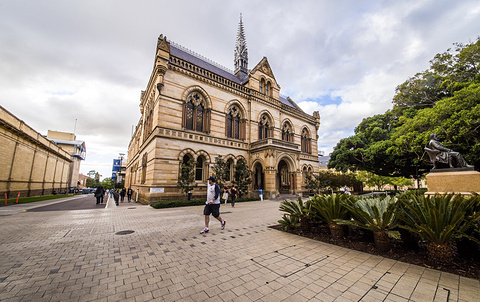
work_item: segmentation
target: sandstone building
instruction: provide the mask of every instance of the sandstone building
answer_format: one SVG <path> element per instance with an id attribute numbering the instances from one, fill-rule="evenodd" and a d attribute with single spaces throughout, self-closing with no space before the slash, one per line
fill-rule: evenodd
<path id="1" fill-rule="evenodd" d="M 47 138 L 66 151 L 72 156 L 72 160 L 70 168 L 70 172 L 69 176 L 68 185 L 69 188 L 75 188 L 80 186 L 81 184 L 79 180 L 81 160 L 85 160 L 86 152 L 86 147 L 84 141 L 76 140 L 76 137 L 74 133 L 70 133 L 57 131 L 48 130 L 47 134 Z"/>
<path id="2" fill-rule="evenodd" d="M 71 176 L 71 165 L 73 161 L 71 155 L 53 142 L 43 136 L 27 125 L 5 109 L 0 106 L 0 167 L 0 194 L 4 197 L 6 193 L 8 198 L 16 197 L 19 191 L 22 197 L 44 195 L 50 195 L 53 191 L 60 192 L 68 191 L 69 183 Z"/>
<path id="3" fill-rule="evenodd" d="M 158 39 L 153 70 L 145 91 L 141 92 L 140 105 L 141 117 L 129 144 L 126 177 L 126 188 L 130 187 L 139 194 L 139 200 L 144 203 L 177 197 L 181 194 L 177 186 L 180 164 L 192 158 L 196 161 L 195 176 L 198 186 L 192 193 L 196 196 L 205 197 L 206 180 L 211 173 L 216 156 L 222 156 L 230 165 L 231 180 L 233 177 L 233 168 L 238 159 L 244 159 L 251 172 L 253 182 L 250 188 L 251 193 L 262 189 L 266 198 L 273 197 L 281 193 L 301 194 L 305 191 L 304 182 L 305 174 L 318 171 L 317 133 L 320 123 L 319 112 L 314 112 L 313 116 L 302 111 L 293 100 L 280 94 L 280 87 L 265 56 L 253 69 L 248 70 L 248 57 L 243 25 L 240 19 L 234 58 L 235 71 L 231 71 L 168 40 L 162 34 Z"/>

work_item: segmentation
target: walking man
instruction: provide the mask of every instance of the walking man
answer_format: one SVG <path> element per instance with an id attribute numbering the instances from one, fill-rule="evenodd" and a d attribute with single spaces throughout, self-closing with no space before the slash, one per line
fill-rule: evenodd
<path id="1" fill-rule="evenodd" d="M 128 202 L 131 202 L 132 195 L 133 193 L 133 191 L 130 186 L 129 189 L 127 191 Z"/>
<path id="2" fill-rule="evenodd" d="M 220 213 L 220 190 L 219 185 L 215 183 L 215 179 L 212 175 L 208 178 L 207 195 L 207 199 L 206 204 L 204 209 L 205 221 L 205 228 L 199 234 L 205 234 L 209 232 L 209 228 L 210 214 L 215 218 L 221 223 L 221 228 L 223 231 L 227 222 L 221 218 Z"/>

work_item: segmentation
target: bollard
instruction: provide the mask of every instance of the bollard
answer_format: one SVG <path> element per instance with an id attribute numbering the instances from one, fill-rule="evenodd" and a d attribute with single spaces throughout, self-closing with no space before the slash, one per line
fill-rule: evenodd
<path id="1" fill-rule="evenodd" d="M 7 205 L 7 193 L 5 193 L 5 205 Z"/>
<path id="2" fill-rule="evenodd" d="M 17 205 L 19 200 L 20 194 L 20 192 L 18 192 L 17 198 L 16 201 Z"/>

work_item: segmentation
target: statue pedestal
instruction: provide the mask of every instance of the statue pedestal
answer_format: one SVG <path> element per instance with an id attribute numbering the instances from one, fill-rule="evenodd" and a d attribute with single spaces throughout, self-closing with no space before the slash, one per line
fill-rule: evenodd
<path id="1" fill-rule="evenodd" d="M 427 195 L 432 195 L 436 193 L 444 194 L 445 193 L 455 193 L 465 195 L 470 195 L 472 191 L 480 194 L 480 173 L 472 169 L 459 168 L 457 169 L 439 169 L 430 173 L 426 176 L 428 192 L 424 193 Z"/>

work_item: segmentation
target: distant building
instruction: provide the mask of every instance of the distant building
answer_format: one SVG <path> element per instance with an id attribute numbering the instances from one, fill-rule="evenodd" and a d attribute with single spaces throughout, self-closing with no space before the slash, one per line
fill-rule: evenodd
<path id="1" fill-rule="evenodd" d="M 80 185 L 79 181 L 80 167 L 81 161 L 85 160 L 86 154 L 86 149 L 84 141 L 76 140 L 75 134 L 66 132 L 54 131 L 48 130 L 47 138 L 66 151 L 72 156 L 72 160 L 69 178 L 68 185 L 69 183 L 69 188 L 75 188 Z"/>
<path id="2" fill-rule="evenodd" d="M 79 188 L 86 188 L 86 181 L 89 177 L 86 175 L 80 173 L 79 176 L 79 181 L 78 179 L 79 184 Z"/>
<path id="3" fill-rule="evenodd" d="M 66 151 L 56 144 L 39 133 L 2 107 L 0 106 L 0 193 L 3 198 L 6 192 L 8 198 L 14 198 L 20 191 L 21 197 L 30 196 L 49 195 L 54 192 L 59 193 L 68 191 L 70 180 L 71 170 L 71 166 L 74 161 L 70 153 Z"/>
<path id="4" fill-rule="evenodd" d="M 322 170 L 329 170 L 328 167 L 327 168 L 330 158 L 330 156 L 328 155 L 326 156 L 322 154 L 319 154 L 318 159 L 319 165 L 319 169 Z"/>
<path id="5" fill-rule="evenodd" d="M 139 200 L 144 203 L 183 196 L 177 184 L 181 164 L 193 159 L 195 163 L 195 181 L 198 185 L 192 193 L 200 197 L 205 197 L 207 178 L 213 173 L 212 167 L 220 155 L 229 166 L 228 184 L 232 182 L 235 164 L 242 159 L 251 172 L 252 182 L 249 192 L 257 192 L 260 188 L 267 199 L 283 193 L 300 194 L 306 191 L 303 178 L 306 173 L 318 172 L 317 144 L 320 116 L 318 110 L 311 115 L 306 113 L 290 98 L 280 95 L 280 87 L 266 57 L 260 60 L 252 69 L 248 69 L 248 56 L 243 25 L 240 20 L 234 56 L 234 71 L 229 70 L 168 40 L 162 34 L 158 39 L 153 69 L 145 91 L 141 91 L 140 104 L 141 117 L 129 144 L 125 185 L 139 192 Z"/>

